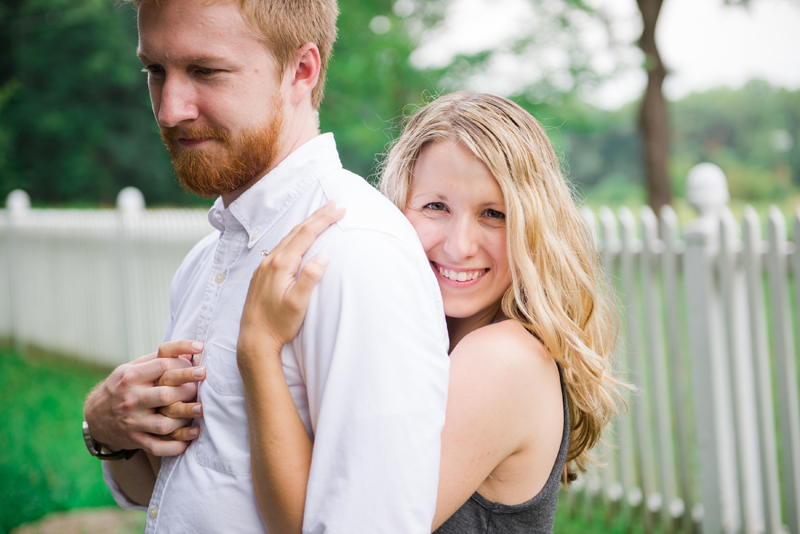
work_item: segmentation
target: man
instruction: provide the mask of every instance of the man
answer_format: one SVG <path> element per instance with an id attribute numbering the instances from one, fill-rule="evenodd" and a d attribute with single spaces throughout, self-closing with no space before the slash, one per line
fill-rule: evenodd
<path id="1" fill-rule="evenodd" d="M 336 0 L 243 0 L 239 2 L 188 0 L 142 0 L 139 4 L 139 55 L 147 72 L 153 110 L 181 183 L 203 196 L 221 195 L 208 215 L 216 232 L 200 242 L 185 259 L 172 282 L 169 325 L 160 352 L 119 367 L 88 396 L 85 411 L 89 451 L 120 460 L 104 462 L 105 479 L 121 506 L 148 510 L 145 532 L 264 532 L 254 498 L 242 382 L 235 359 L 240 316 L 252 273 L 262 259 L 295 225 L 330 200 L 347 209 L 346 217 L 322 234 L 307 255 L 324 252 L 330 257 L 326 273 L 314 292 L 301 334 L 282 351 L 285 376 L 305 426 L 315 442 L 306 501 L 304 531 L 338 533 L 429 533 L 436 499 L 440 442 L 447 393 L 447 339 L 438 287 L 413 229 L 396 209 L 364 181 L 342 169 L 331 134 L 319 135 L 317 114 L 327 61 L 335 38 Z M 168 419 L 155 410 L 195 396 L 193 385 L 165 380 L 165 371 L 180 369 L 206 379 L 196 388 L 197 403 L 175 404 L 171 410 L 186 419 Z M 200 426 L 184 426 L 201 408 Z M 165 436 L 189 440 L 199 433 L 195 441 L 163 440 Z"/>

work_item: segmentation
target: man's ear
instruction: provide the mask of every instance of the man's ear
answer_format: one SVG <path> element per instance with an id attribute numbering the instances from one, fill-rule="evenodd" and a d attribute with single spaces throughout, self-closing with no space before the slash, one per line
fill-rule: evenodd
<path id="1" fill-rule="evenodd" d="M 313 43 L 307 43 L 298 49 L 293 68 L 289 71 L 294 75 L 290 82 L 289 92 L 292 103 L 296 104 L 312 91 L 318 82 L 321 68 L 321 62 L 318 47 Z"/>

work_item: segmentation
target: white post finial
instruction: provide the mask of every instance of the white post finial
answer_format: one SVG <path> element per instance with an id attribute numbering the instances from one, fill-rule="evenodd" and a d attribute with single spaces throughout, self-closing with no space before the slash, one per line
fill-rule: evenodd
<path id="1" fill-rule="evenodd" d="M 11 191 L 7 197 L 6 206 L 9 211 L 17 213 L 27 211 L 30 207 L 31 203 L 29 195 L 25 191 L 18 189 Z"/>
<path id="2" fill-rule="evenodd" d="M 692 167 L 687 176 L 687 201 L 699 211 L 702 218 L 711 215 L 718 215 L 730 200 L 727 182 L 724 172 L 717 166 L 711 163 L 701 163 Z"/>
<path id="3" fill-rule="evenodd" d="M 143 195 L 139 189 L 135 187 L 130 186 L 124 188 L 118 193 L 117 200 L 117 209 L 126 214 L 131 214 L 140 212 L 145 209 L 145 200 Z"/>

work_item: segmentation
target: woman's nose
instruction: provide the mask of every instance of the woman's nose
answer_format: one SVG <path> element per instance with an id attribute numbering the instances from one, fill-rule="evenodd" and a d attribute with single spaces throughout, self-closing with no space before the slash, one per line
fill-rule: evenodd
<path id="1" fill-rule="evenodd" d="M 477 242 L 477 230 L 474 225 L 467 221 L 457 221 L 448 228 L 445 239 L 444 248 L 445 252 L 455 260 L 463 260 L 473 257 L 477 252 L 478 247 Z"/>

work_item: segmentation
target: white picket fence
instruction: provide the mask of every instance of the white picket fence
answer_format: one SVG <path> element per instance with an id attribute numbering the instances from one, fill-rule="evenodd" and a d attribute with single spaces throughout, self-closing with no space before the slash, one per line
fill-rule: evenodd
<path id="1" fill-rule="evenodd" d="M 18 347 L 30 344 L 46 349 L 73 355 L 93 362 L 114 366 L 153 351 L 161 343 L 169 313 L 169 289 L 172 278 L 183 258 L 200 239 L 212 232 L 205 210 L 145 210 L 141 192 L 128 187 L 118 196 L 118 210 L 90 210 L 29 209 L 27 195 L 19 190 L 9 196 L 6 210 L 0 210 L 0 337 L 13 338 Z"/>
<path id="2" fill-rule="evenodd" d="M 600 452 L 608 460 L 604 468 L 592 468 L 561 499 L 571 514 L 598 514 L 610 524 L 624 515 L 632 531 L 727 533 L 800 533 L 800 428 L 795 337 L 799 324 L 800 283 L 800 216 L 794 218 L 793 242 L 787 241 L 785 220 L 777 208 L 770 209 L 765 240 L 756 211 L 747 208 L 741 225 L 727 211 L 727 187 L 720 170 L 704 163 L 689 174 L 689 198 L 700 209 L 700 217 L 681 230 L 674 212 L 667 206 L 659 218 L 646 206 L 636 218 L 630 210 L 587 212 L 609 281 L 616 288 L 622 321 L 616 361 L 620 374 L 640 389 L 628 398 L 629 412 L 613 423 Z M 169 283 L 183 256 L 210 230 L 204 210 L 145 210 L 141 194 L 129 188 L 120 193 L 117 210 L 31 210 L 25 193 L 13 192 L 0 216 L 0 337 L 13 338 L 21 349 L 28 343 L 112 366 L 153 350 L 159 343 L 168 318 Z"/>

